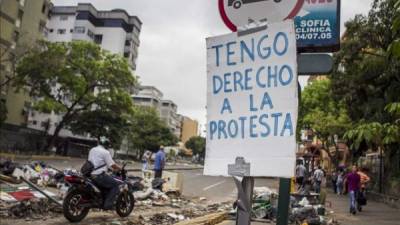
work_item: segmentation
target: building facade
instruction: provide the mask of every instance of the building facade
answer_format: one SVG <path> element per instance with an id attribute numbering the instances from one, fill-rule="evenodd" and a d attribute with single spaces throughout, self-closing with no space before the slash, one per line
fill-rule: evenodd
<path id="1" fill-rule="evenodd" d="M 142 23 L 138 17 L 130 15 L 124 10 L 120 9 L 116 9 L 108 11 L 98 11 L 93 5 L 86 3 L 80 3 L 76 6 L 54 6 L 51 11 L 51 16 L 47 25 L 48 31 L 47 40 L 54 42 L 69 42 L 75 40 L 81 40 L 90 41 L 100 45 L 102 49 L 108 50 L 112 53 L 124 56 L 131 66 L 132 70 L 136 70 L 136 62 L 138 55 L 138 48 L 140 44 L 139 37 L 141 29 Z"/>
<path id="2" fill-rule="evenodd" d="M 180 117 L 177 113 L 177 106 L 173 101 L 169 100 L 162 100 L 161 107 L 161 118 L 166 124 L 168 126 L 172 133 L 174 133 L 176 137 L 180 138 L 181 134 L 181 122 Z"/>
<path id="3" fill-rule="evenodd" d="M 181 135 L 181 139 L 182 143 L 186 143 L 191 137 L 200 135 L 199 134 L 198 131 L 198 123 L 197 121 L 185 116 L 182 116 L 182 124 Z"/>
<path id="4" fill-rule="evenodd" d="M 163 97 L 163 93 L 160 90 L 153 86 L 139 86 L 137 89 L 136 93 L 132 96 L 133 102 L 135 105 L 153 107 L 161 116 L 161 102 Z"/>
<path id="5" fill-rule="evenodd" d="M 51 8 L 51 4 L 49 0 L 2 0 L 0 3 L 0 53 L 1 60 L 0 67 L 0 100 L 6 105 L 8 113 L 5 123 L 18 126 L 26 126 L 28 118 L 28 112 L 31 105 L 31 100 L 28 94 L 22 91 L 19 92 L 4 83 L 7 83 L 7 77 L 12 76 L 16 65 L 16 60 L 24 54 L 30 47 L 34 45 L 36 41 L 43 38 L 46 31 L 46 24 L 48 19 L 49 11 Z"/>

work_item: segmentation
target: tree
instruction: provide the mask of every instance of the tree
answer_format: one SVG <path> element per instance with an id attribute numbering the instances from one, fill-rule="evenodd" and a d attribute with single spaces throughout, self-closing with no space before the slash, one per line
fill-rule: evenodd
<path id="1" fill-rule="evenodd" d="M 396 10 L 392 25 L 392 32 L 395 33 L 399 33 L 400 31 L 400 0 L 397 0 L 394 6 L 394 7 Z M 400 58 L 400 39 L 398 36 L 391 44 L 388 49 L 389 57 L 393 56 L 399 58 Z"/>
<path id="2" fill-rule="evenodd" d="M 206 141 L 204 137 L 198 136 L 193 136 L 185 143 L 185 147 L 192 150 L 193 151 L 193 155 L 199 154 L 200 156 L 204 157 L 205 153 Z"/>
<path id="3" fill-rule="evenodd" d="M 354 127 L 347 132 L 345 136 L 356 155 L 361 155 L 368 149 L 385 151 L 386 172 L 385 177 L 390 178 L 398 169 L 399 163 L 396 159 L 400 153 L 398 146 L 400 140 L 398 118 L 394 113 L 398 109 L 400 84 L 400 61 L 398 57 L 398 43 L 400 36 L 399 23 L 399 0 L 375 0 L 368 16 L 358 15 L 345 24 L 346 30 L 340 50 L 335 56 L 335 67 L 331 76 L 332 84 L 332 92 L 335 99 L 343 102 L 353 123 Z"/>
<path id="4" fill-rule="evenodd" d="M 121 111 L 129 111 L 132 105 L 128 91 L 135 83 L 135 78 L 131 73 L 128 64 L 124 58 L 116 54 L 111 54 L 103 50 L 97 45 L 93 43 L 80 41 L 76 41 L 68 43 L 53 43 L 42 41 L 40 47 L 28 52 L 24 58 L 18 63 L 17 70 L 17 76 L 13 83 L 19 89 L 23 88 L 28 90 L 32 97 L 36 100 L 34 104 L 34 108 L 39 111 L 48 113 L 52 111 L 62 116 L 61 121 L 59 121 L 52 136 L 49 140 L 45 148 L 47 150 L 53 146 L 61 129 L 68 126 L 74 121 L 79 122 L 78 118 L 88 118 L 83 116 L 94 110 L 99 110 L 103 111 L 114 110 L 107 107 L 111 105 L 119 105 Z"/>
<path id="5" fill-rule="evenodd" d="M 337 166 L 339 162 L 338 157 L 338 147 L 335 138 L 336 135 L 341 138 L 346 130 L 351 127 L 351 122 L 343 103 L 334 100 L 331 91 L 331 82 L 328 78 L 323 80 L 319 80 L 313 81 L 310 85 L 306 86 L 301 95 L 300 110 L 298 124 L 299 129 L 311 129 L 317 136 L 319 140 L 321 140 L 323 147 L 334 164 Z M 336 148 L 335 155 L 332 155 L 329 149 L 332 145 Z"/>
<path id="6" fill-rule="evenodd" d="M 130 125 L 128 133 L 128 139 L 131 144 L 135 150 L 139 150 L 137 156 L 142 156 L 145 150 L 150 150 L 154 152 L 158 150 L 161 145 L 170 146 L 174 145 L 178 142 L 178 138 L 174 135 L 166 125 L 160 118 L 157 111 L 154 108 L 137 106 L 135 107 L 130 121 Z"/>

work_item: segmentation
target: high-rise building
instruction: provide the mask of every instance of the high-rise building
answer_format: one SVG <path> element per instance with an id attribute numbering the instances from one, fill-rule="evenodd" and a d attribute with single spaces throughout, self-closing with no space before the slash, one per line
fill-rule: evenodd
<path id="1" fill-rule="evenodd" d="M 136 60 L 138 56 L 139 38 L 142 23 L 137 16 L 129 15 L 124 9 L 116 9 L 105 11 L 98 10 L 92 5 L 88 3 L 80 3 L 76 6 L 54 6 L 51 11 L 51 17 L 47 25 L 48 29 L 48 40 L 55 42 L 68 42 L 74 40 L 81 40 L 90 41 L 99 44 L 101 48 L 109 51 L 113 53 L 122 55 L 127 59 L 133 70 L 136 70 Z"/>
<path id="2" fill-rule="evenodd" d="M 182 143 L 186 143 L 191 137 L 200 135 L 199 134 L 198 131 L 198 123 L 197 121 L 185 116 L 183 116 L 182 121 L 182 128 L 181 139 Z"/>
<path id="3" fill-rule="evenodd" d="M 0 3 L 0 74 L 0 84 L 6 83 L 6 77 L 12 76 L 17 59 L 22 56 L 23 52 L 31 46 L 46 33 L 46 24 L 51 4 L 49 0 L 2 0 Z M 22 91 L 17 92 L 8 85 L 0 85 L 0 100 L 4 102 L 8 111 L 6 123 L 19 126 L 25 126 L 28 118 L 28 111 L 31 104 L 31 100 L 28 94 Z"/>
<path id="4" fill-rule="evenodd" d="M 162 100 L 161 107 L 161 119 L 165 121 L 166 124 L 175 135 L 179 138 L 181 135 L 181 121 L 180 117 L 177 113 L 177 106 L 173 101 L 169 100 Z"/>
<path id="5" fill-rule="evenodd" d="M 138 86 L 137 89 L 136 93 L 132 95 L 133 102 L 135 105 L 153 107 L 161 116 L 161 102 L 163 97 L 163 93 L 160 90 L 153 86 Z"/>

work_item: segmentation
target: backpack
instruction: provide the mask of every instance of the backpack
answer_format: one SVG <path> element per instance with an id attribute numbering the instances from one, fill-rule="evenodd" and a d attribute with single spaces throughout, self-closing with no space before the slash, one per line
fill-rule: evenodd
<path id="1" fill-rule="evenodd" d="M 82 166 L 80 171 L 82 175 L 86 177 L 90 177 L 92 172 L 105 166 L 107 165 L 105 164 L 104 164 L 100 166 L 95 168 L 93 163 L 91 161 L 87 160 Z"/>

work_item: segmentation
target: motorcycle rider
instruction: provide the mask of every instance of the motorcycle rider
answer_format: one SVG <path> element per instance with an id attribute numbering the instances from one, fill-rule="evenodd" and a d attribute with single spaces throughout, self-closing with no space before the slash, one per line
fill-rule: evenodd
<path id="1" fill-rule="evenodd" d="M 108 167 L 115 171 L 121 170 L 121 167 L 114 162 L 110 153 L 106 148 L 111 148 L 110 141 L 104 138 L 100 138 L 100 143 L 89 151 L 88 160 L 94 164 L 94 168 L 99 168 L 92 172 L 91 176 L 94 181 L 98 187 L 107 191 L 106 197 L 104 201 L 103 209 L 108 210 L 113 209 L 115 199 L 119 191 L 119 184 L 109 175 L 107 173 Z"/>

